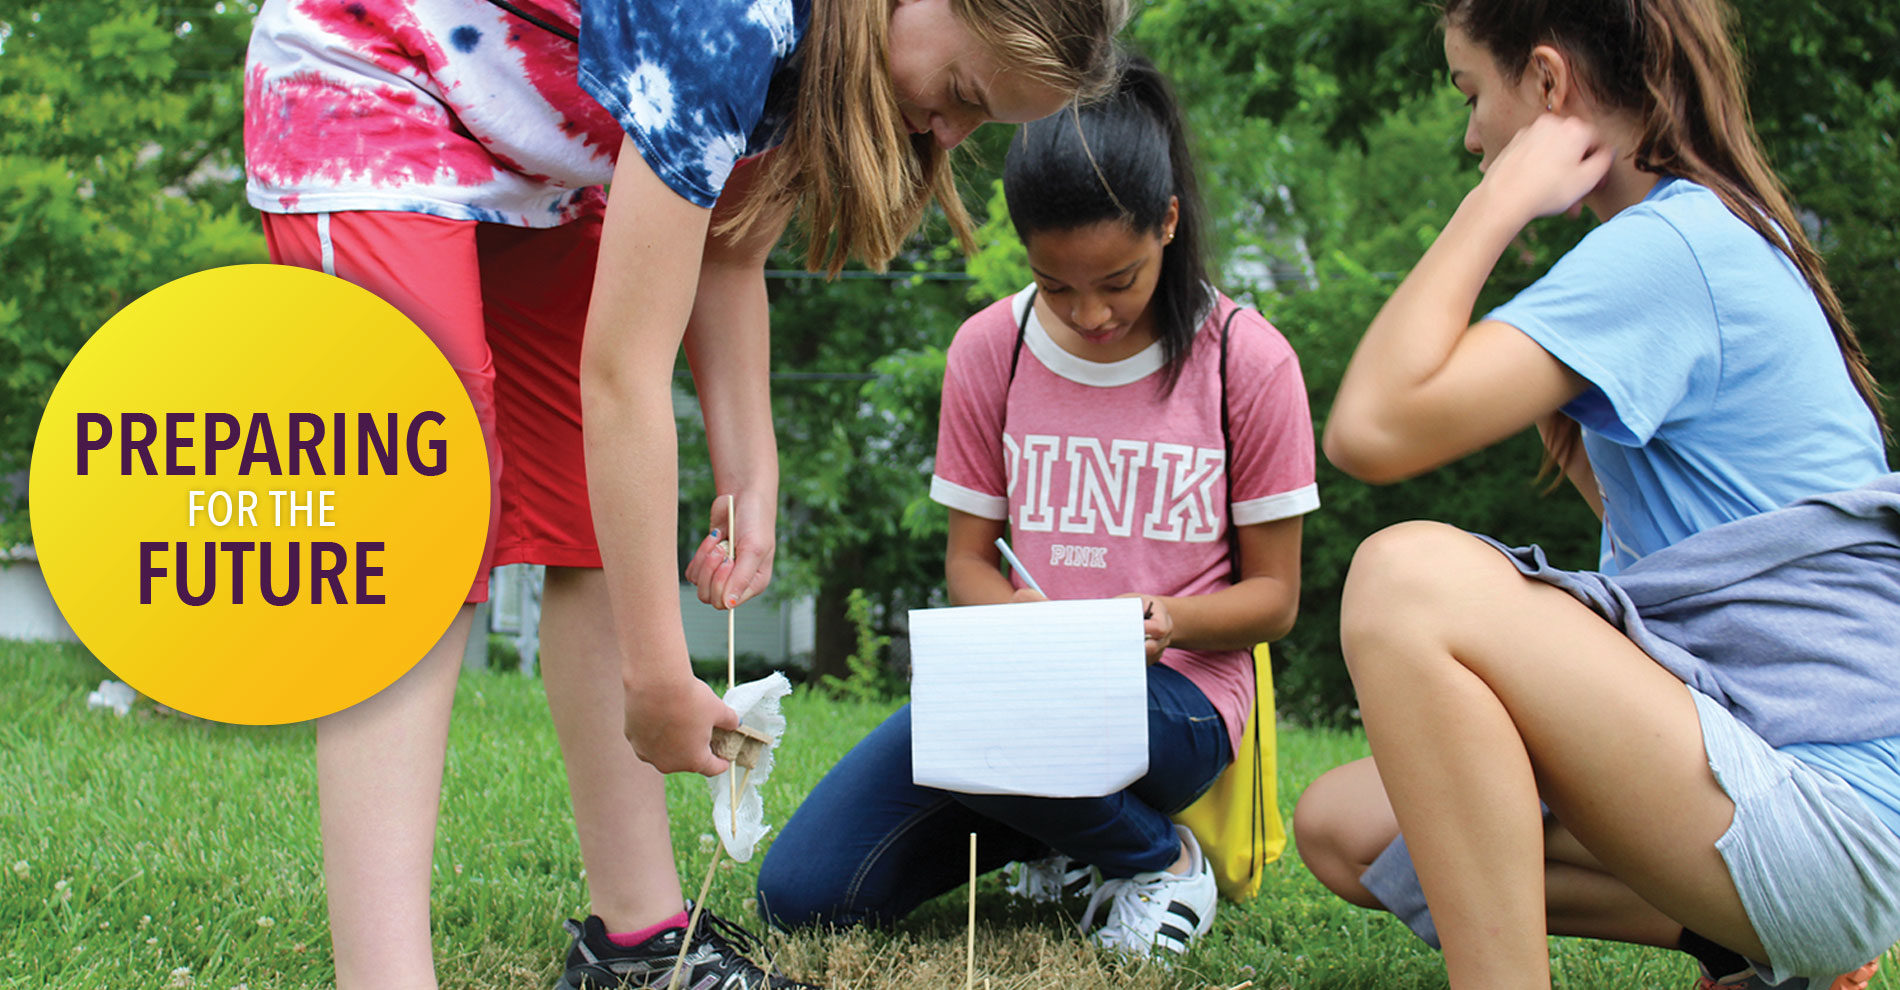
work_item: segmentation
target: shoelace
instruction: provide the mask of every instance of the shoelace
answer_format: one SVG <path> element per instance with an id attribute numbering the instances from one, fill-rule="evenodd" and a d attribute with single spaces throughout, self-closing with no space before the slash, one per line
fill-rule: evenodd
<path id="1" fill-rule="evenodd" d="M 702 910 L 696 938 L 700 937 L 721 943 L 748 957 L 762 953 L 763 945 L 759 938 L 739 924 L 723 918 L 708 908 Z M 686 906 L 690 915 L 691 907 L 690 900 Z"/>
<path id="2" fill-rule="evenodd" d="M 1138 930 L 1143 915 L 1138 906 L 1156 883 L 1138 884 L 1131 878 L 1113 878 L 1104 881 L 1091 897 L 1084 914 L 1080 927 L 1084 935 L 1090 930 L 1097 910 L 1105 899 L 1109 904 L 1109 910 L 1103 925 L 1102 941 L 1114 944 L 1128 944 L 1127 933 Z"/>
<path id="3" fill-rule="evenodd" d="M 768 955 L 762 940 L 741 925 L 723 918 L 706 908 L 701 915 L 701 926 L 697 934 L 709 942 L 724 945 L 750 960 Z M 788 990 L 818 990 L 810 985 L 793 980 L 774 971 L 767 959 L 767 965 L 753 964 L 759 966 L 765 980 L 763 987 Z M 690 913 L 691 904 L 689 899 L 687 908 Z"/>

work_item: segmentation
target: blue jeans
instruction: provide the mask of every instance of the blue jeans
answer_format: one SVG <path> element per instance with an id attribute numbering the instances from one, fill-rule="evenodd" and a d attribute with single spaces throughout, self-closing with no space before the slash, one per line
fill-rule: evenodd
<path id="1" fill-rule="evenodd" d="M 759 877 L 759 909 L 769 922 L 786 929 L 817 925 L 889 924 L 921 904 L 967 880 L 967 834 L 978 833 L 979 869 L 986 872 L 1011 861 L 1036 859 L 1058 851 L 1118 878 L 1167 868 L 1179 855 L 1179 842 L 1169 817 L 1199 797 L 1231 760 L 1227 730 L 1210 702 L 1185 676 L 1156 664 L 1147 670 L 1150 766 L 1147 774 L 1123 791 L 1100 798 L 1052 798 L 956 793 L 912 784 L 910 708 L 907 704 L 852 749 L 822 780 L 787 823 L 766 854 Z"/>

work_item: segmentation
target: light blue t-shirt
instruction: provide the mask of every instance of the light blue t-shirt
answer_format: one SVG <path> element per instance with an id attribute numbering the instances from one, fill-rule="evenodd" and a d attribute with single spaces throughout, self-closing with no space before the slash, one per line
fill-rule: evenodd
<path id="1" fill-rule="evenodd" d="M 1799 743 L 1781 747 L 1782 751 L 1811 764 L 1834 772 L 1865 798 L 1874 812 L 1895 834 L 1900 834 L 1900 736 L 1885 739 L 1843 744 Z"/>
<path id="2" fill-rule="evenodd" d="M 1645 198 L 1597 227 L 1541 279 L 1486 317 L 1517 327 L 1591 385 L 1562 410 L 1583 426 L 1583 441 L 1604 499 L 1601 571 L 1614 574 L 1637 558 L 1711 526 L 1781 506 L 1807 495 L 1856 487 L 1888 470 L 1875 419 L 1854 388 L 1823 312 L 1800 273 L 1784 255 L 1735 216 L 1705 186 L 1666 177 Z"/>
<path id="3" fill-rule="evenodd" d="M 1876 421 L 1853 385 L 1823 311 L 1799 271 L 1788 258 L 1729 211 L 1710 189 L 1686 180 L 1665 177 L 1644 199 L 1598 226 L 1541 279 L 1486 317 L 1518 328 L 1590 384 L 1562 410 L 1581 424 L 1583 441 L 1604 501 L 1600 571 L 1613 575 L 1642 556 L 1710 527 L 1785 505 L 1804 496 L 1857 487 L 1889 471 Z M 1900 737 L 1851 743 L 1799 744 L 1794 755 L 1840 774 L 1896 832 L 1900 832 Z"/>
<path id="4" fill-rule="evenodd" d="M 655 174 L 683 198 L 705 208 L 713 206 L 738 160 L 778 144 L 796 86 L 793 56 L 809 20 L 810 0 L 582 0 L 579 81 L 582 88 L 616 118 Z"/>

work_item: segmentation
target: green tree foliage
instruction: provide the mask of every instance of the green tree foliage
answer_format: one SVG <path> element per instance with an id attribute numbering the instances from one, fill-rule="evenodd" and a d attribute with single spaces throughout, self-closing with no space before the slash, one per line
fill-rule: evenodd
<path id="1" fill-rule="evenodd" d="M 41 411 L 60 373 L 90 333 L 130 300 L 176 277 L 224 264 L 263 259 L 262 241 L 234 177 L 240 159 L 242 58 L 252 10 L 241 3 L 159 8 L 130 0 L 53 3 L 33 1 L 0 12 L 0 208 L 0 479 L 20 478 L 28 462 Z M 0 490 L 0 547 L 26 541 L 29 535 L 23 482 Z"/>
<path id="2" fill-rule="evenodd" d="M 850 674 L 844 677 L 826 676 L 822 684 L 837 697 L 863 703 L 881 702 L 901 692 L 901 685 L 888 669 L 884 655 L 892 637 L 875 631 L 870 600 L 861 589 L 852 589 L 846 598 L 846 615 L 856 634 L 856 647 L 844 663 Z"/>
<path id="3" fill-rule="evenodd" d="M 1756 122 L 1774 164 L 1817 235 L 1817 245 L 1826 256 L 1829 274 L 1859 332 L 1876 375 L 1893 393 L 1900 383 L 1900 215 L 1900 29 L 1900 6 L 1870 0 L 1842 3 L 1736 0 L 1751 74 L 1749 93 Z M 1900 404 L 1887 403 L 1890 420 L 1900 420 Z"/>
<path id="4" fill-rule="evenodd" d="M 973 280 L 967 295 L 969 304 L 976 308 L 1021 289 L 1029 283 L 1031 274 L 1026 252 L 1010 221 L 1001 178 L 992 179 L 990 194 L 986 204 L 987 216 L 977 231 L 977 251 L 968 259 L 967 269 Z"/>
<path id="5" fill-rule="evenodd" d="M 850 675 L 844 663 L 856 645 L 856 630 L 845 609 L 849 594 L 861 587 L 874 607 L 867 614 L 886 632 L 900 630 L 907 609 L 941 603 L 945 521 L 925 497 L 935 446 L 944 349 L 965 313 L 963 282 L 848 277 L 832 282 L 794 277 L 772 281 L 773 403 L 781 460 L 779 539 L 775 585 L 782 592 L 813 594 L 817 598 L 813 677 Z M 713 484 L 705 465 L 704 434 L 696 422 L 682 428 L 682 520 L 704 520 Z M 898 270 L 937 270 L 955 267 L 942 250 L 902 261 Z"/>

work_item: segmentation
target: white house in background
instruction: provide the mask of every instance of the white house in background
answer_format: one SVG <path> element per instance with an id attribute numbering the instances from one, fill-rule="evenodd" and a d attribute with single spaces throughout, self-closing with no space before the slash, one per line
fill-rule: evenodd
<path id="1" fill-rule="evenodd" d="M 35 641 L 76 641 L 77 637 L 57 608 L 45 583 L 37 557 L 31 545 L 0 550 L 0 639 Z"/>
<path id="2" fill-rule="evenodd" d="M 809 596 L 787 601 L 769 592 L 741 606 L 734 615 L 734 652 L 762 656 L 777 666 L 808 658 L 814 647 L 815 603 Z M 490 632 L 512 637 L 523 662 L 531 670 L 537 662 L 539 606 L 543 568 L 538 565 L 518 564 L 495 568 L 490 577 L 490 600 L 478 615 Z M 726 656 L 727 613 L 699 602 L 694 585 L 681 583 L 679 598 L 689 655 L 695 658 L 718 658 Z M 472 637 L 465 665 L 482 666 L 485 660 L 486 641 Z"/>
<path id="3" fill-rule="evenodd" d="M 77 641 L 77 636 L 60 613 L 44 581 L 37 557 L 30 545 L 0 551 L 0 639 L 31 641 Z M 784 601 L 770 592 L 738 608 L 735 618 L 736 653 L 761 655 L 777 665 L 810 656 L 814 640 L 814 607 L 810 597 Z M 534 565 L 509 565 L 493 571 L 490 601 L 484 611 L 488 631 L 515 637 L 519 653 L 531 663 L 538 652 L 539 568 Z M 693 585 L 681 584 L 679 593 L 689 652 L 696 658 L 723 657 L 726 651 L 726 614 L 698 601 Z M 466 662 L 482 666 L 487 636 L 471 636 Z"/>

